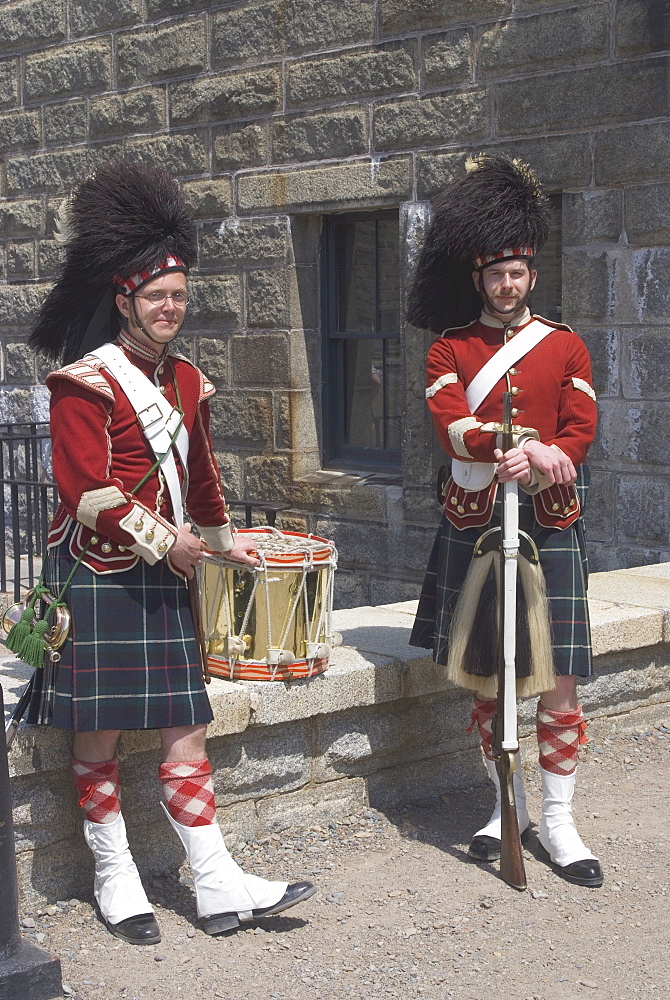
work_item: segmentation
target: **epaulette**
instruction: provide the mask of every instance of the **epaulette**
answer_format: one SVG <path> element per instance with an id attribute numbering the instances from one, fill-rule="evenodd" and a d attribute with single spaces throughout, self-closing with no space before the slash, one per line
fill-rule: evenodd
<path id="1" fill-rule="evenodd" d="M 478 318 L 474 318 L 470 323 L 461 325 L 456 327 L 447 328 L 440 333 L 438 337 L 443 337 L 450 333 L 459 332 L 467 329 L 473 325 L 478 322 Z"/>
<path id="2" fill-rule="evenodd" d="M 534 314 L 530 317 L 534 320 L 541 322 L 553 329 L 569 332 L 574 332 L 570 326 L 550 320 L 538 315 Z"/>
<path id="3" fill-rule="evenodd" d="M 46 379 L 47 387 L 52 380 L 62 378 L 83 386 L 96 394 L 112 401 L 115 399 L 113 389 L 100 370 L 100 364 L 88 361 L 86 357 L 50 373 Z"/>
<path id="4" fill-rule="evenodd" d="M 186 356 L 180 353 L 174 352 L 170 352 L 170 356 L 183 362 L 185 362 L 197 372 L 200 381 L 198 397 L 198 403 L 210 397 L 216 393 L 216 388 L 197 365 L 196 365 Z"/>

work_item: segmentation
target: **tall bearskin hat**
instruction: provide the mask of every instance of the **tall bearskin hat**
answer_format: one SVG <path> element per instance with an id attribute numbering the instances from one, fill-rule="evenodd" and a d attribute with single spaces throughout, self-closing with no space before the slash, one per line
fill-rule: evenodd
<path id="1" fill-rule="evenodd" d="M 116 293 L 131 294 L 148 281 L 168 271 L 187 272 L 196 260 L 197 246 L 194 222 L 177 182 L 162 169 L 121 160 L 103 166 L 78 186 L 59 212 L 56 237 L 65 247 L 65 260 L 59 278 L 44 302 L 29 341 L 32 347 L 54 361 L 60 359 L 66 365 L 115 337 L 118 330 L 118 311 L 115 304 Z"/>
<path id="2" fill-rule="evenodd" d="M 472 281 L 472 271 L 482 269 L 495 260 L 521 258 L 530 261 L 539 251 L 547 238 L 550 216 L 549 202 L 542 192 L 540 181 L 530 167 L 503 154 L 481 154 L 466 161 L 467 173 L 444 190 L 435 201 L 433 218 L 421 253 L 408 299 L 407 319 L 411 324 L 440 334 L 444 329 L 467 325 L 481 314 L 481 301 Z"/>

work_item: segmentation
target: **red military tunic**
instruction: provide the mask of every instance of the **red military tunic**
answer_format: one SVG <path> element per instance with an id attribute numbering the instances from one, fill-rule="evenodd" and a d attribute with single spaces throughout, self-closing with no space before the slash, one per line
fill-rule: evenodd
<path id="1" fill-rule="evenodd" d="M 427 357 L 426 397 L 442 447 L 453 458 L 468 462 L 493 463 L 502 416 L 502 394 L 510 390 L 514 396 L 512 416 L 517 428 L 535 431 L 543 444 L 559 448 L 568 455 L 576 467 L 582 464 L 595 434 L 597 415 L 588 351 L 581 338 L 568 327 L 555 325 L 526 311 L 520 323 L 506 330 L 501 322 L 485 313 L 466 328 L 447 330 L 431 346 Z M 470 412 L 465 391 L 476 375 L 505 342 L 534 320 L 547 325 L 553 330 L 508 370 L 493 387 L 474 415 Z M 564 514 L 563 499 L 556 493 L 555 527 L 561 527 Z M 539 498 L 535 510 L 543 510 L 541 522 L 548 526 L 553 503 L 544 511 Z M 473 515 L 463 525 L 484 522 Z M 539 476 L 539 490 L 550 488 Z"/>
<path id="2" fill-rule="evenodd" d="M 53 446 L 53 467 L 61 501 L 50 530 L 49 547 L 56 545 L 68 534 L 74 520 L 80 523 L 70 539 L 70 552 L 76 557 L 93 535 L 94 541 L 82 561 L 97 573 L 112 573 L 130 569 L 142 558 L 152 564 L 168 555 L 177 533 L 170 498 L 162 473 L 155 469 L 137 490 L 137 486 L 157 461 L 128 399 L 114 377 L 95 359 L 84 359 L 50 374 L 46 381 L 51 393 L 51 430 Z M 129 359 L 158 386 L 170 405 L 177 406 L 176 380 L 190 446 L 186 473 L 177 457 L 177 468 L 181 485 L 188 475 L 185 507 L 211 549 L 226 550 L 233 544 L 209 432 L 209 409 L 207 400 L 216 391 L 200 370 L 180 355 L 165 353 L 158 358 L 123 332 L 117 342 Z"/>

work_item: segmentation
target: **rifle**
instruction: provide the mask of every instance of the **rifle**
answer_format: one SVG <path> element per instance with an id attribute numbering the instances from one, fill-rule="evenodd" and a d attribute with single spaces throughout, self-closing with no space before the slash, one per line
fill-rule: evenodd
<path id="1" fill-rule="evenodd" d="M 518 510 L 518 488 L 516 482 L 505 482 L 503 488 L 501 527 L 500 563 L 498 591 L 498 671 L 497 712 L 494 722 L 494 738 L 492 752 L 495 759 L 501 794 L 501 855 L 500 873 L 503 880 L 514 888 L 524 890 L 527 885 L 516 809 L 513 776 L 516 764 L 515 755 L 519 748 L 516 706 L 516 619 L 517 561 L 519 549 Z M 502 451 L 507 452 L 513 445 L 511 407 L 512 394 L 506 391 L 503 395 L 503 408 Z"/>

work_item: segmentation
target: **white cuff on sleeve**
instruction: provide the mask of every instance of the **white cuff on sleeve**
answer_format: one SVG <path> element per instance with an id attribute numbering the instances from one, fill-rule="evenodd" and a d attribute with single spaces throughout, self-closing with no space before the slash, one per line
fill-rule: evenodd
<path id="1" fill-rule="evenodd" d="M 233 548 L 234 542 L 231 521 L 226 524 L 220 526 L 210 527 L 196 526 L 203 540 L 210 551 L 219 552 L 228 552 Z"/>
<path id="2" fill-rule="evenodd" d="M 97 517 L 100 512 L 116 508 L 126 504 L 127 498 L 118 487 L 113 485 L 85 492 L 81 496 L 77 510 L 76 517 L 77 521 L 94 530 L 96 529 Z"/>
<path id="3" fill-rule="evenodd" d="M 164 521 L 158 518 L 141 505 L 135 503 L 130 513 L 119 522 L 120 527 L 135 538 L 135 542 L 127 547 L 133 552 L 145 560 L 149 565 L 153 565 L 165 556 L 176 540 L 176 530 Z"/>

